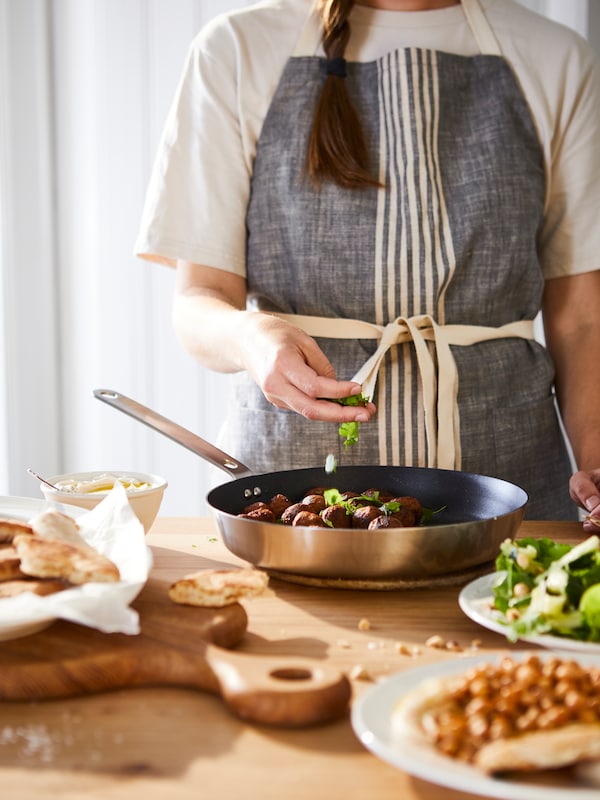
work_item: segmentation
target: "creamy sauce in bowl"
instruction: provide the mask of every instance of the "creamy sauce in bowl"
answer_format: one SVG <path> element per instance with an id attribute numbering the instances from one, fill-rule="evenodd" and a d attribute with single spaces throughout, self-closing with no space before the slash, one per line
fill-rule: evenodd
<path id="1" fill-rule="evenodd" d="M 117 476 L 106 473 L 91 479 L 84 479 L 80 480 L 72 479 L 63 480 L 59 481 L 54 484 L 59 491 L 67 493 L 80 494 L 107 494 L 114 486 L 116 482 L 120 482 L 124 487 L 127 494 L 131 494 L 153 488 L 157 485 L 152 483 L 139 480 L 132 476 Z"/>

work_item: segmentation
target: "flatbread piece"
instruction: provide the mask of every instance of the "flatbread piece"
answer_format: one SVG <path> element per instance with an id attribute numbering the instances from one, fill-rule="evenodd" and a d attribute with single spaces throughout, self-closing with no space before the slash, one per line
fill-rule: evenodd
<path id="1" fill-rule="evenodd" d="M 30 576 L 44 578 L 59 578 L 75 585 L 91 582 L 117 582 L 120 578 L 119 570 L 113 562 L 96 551 L 79 547 L 68 542 L 34 536 L 17 536 L 13 542 L 21 561 L 21 570 Z"/>
<path id="2" fill-rule="evenodd" d="M 31 525 L 22 521 L 11 519 L 0 519 L 0 544 L 11 543 L 16 535 L 23 534 L 32 534 L 33 532 Z"/>
<path id="3" fill-rule="evenodd" d="M 221 607 L 238 602 L 242 599 L 254 597 L 262 594 L 266 591 L 269 579 L 266 573 L 254 568 L 243 568 L 227 570 L 204 570 L 187 575 L 172 584 L 168 591 L 169 597 L 176 603 L 195 606 L 210 607 Z"/>
<path id="4" fill-rule="evenodd" d="M 40 513 L 30 521 L 31 528 L 34 534 L 46 539 L 53 539 L 70 543 L 79 547 L 89 552 L 97 552 L 85 540 L 79 532 L 79 526 L 75 519 L 63 513 L 53 509 L 49 509 Z"/>
<path id="5" fill-rule="evenodd" d="M 24 575 L 20 568 L 20 558 L 14 546 L 9 545 L 0 547 L 0 582 L 11 580 L 17 578 L 23 577 Z"/>

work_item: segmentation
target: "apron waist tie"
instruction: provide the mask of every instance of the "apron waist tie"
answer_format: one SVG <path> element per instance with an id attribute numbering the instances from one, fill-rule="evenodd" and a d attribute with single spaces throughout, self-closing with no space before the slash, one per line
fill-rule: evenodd
<path id="1" fill-rule="evenodd" d="M 408 318 L 399 317 L 384 327 L 359 320 L 286 314 L 274 314 L 314 337 L 342 339 L 376 339 L 380 341 L 375 352 L 351 379 L 363 386 L 363 395 L 373 398 L 379 367 L 388 350 L 394 345 L 410 342 L 414 343 L 422 386 L 428 454 L 428 466 L 444 469 L 460 469 L 461 456 L 460 445 L 460 426 L 457 402 L 458 392 L 458 373 L 450 345 L 465 346 L 500 338 L 516 338 L 534 339 L 533 320 L 523 320 L 496 327 L 461 325 L 440 325 L 428 314 Z M 433 343 L 437 366 L 428 346 L 427 342 Z"/>

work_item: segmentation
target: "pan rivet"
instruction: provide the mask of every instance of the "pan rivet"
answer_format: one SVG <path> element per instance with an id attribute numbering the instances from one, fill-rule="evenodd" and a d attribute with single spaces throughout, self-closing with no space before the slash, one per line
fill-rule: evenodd
<path id="1" fill-rule="evenodd" d="M 244 492 L 244 497 L 246 498 L 250 498 L 252 495 L 252 490 L 248 489 L 245 489 Z"/>
<path id="2" fill-rule="evenodd" d="M 262 493 L 260 487 L 255 487 L 253 491 L 253 495 L 256 497 L 260 496 Z"/>

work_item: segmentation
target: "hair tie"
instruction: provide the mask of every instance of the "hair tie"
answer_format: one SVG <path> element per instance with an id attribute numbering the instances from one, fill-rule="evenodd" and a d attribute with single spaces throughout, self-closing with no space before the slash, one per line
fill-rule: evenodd
<path id="1" fill-rule="evenodd" d="M 333 75 L 340 78 L 345 78 L 347 73 L 346 70 L 346 60 L 340 56 L 332 59 L 326 59 L 325 66 L 326 75 Z"/>

